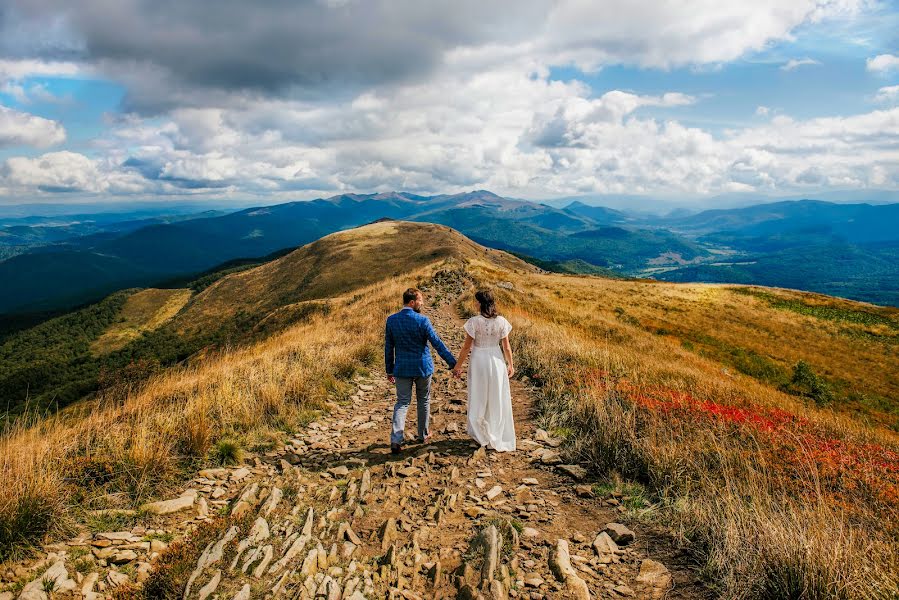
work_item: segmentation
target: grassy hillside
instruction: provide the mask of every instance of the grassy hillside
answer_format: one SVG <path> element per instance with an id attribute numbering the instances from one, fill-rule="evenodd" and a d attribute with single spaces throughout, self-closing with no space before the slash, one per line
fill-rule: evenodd
<path id="1" fill-rule="evenodd" d="M 628 514 L 676 528 L 681 545 L 696 558 L 720 598 L 769 598 L 895 598 L 899 554 L 899 437 L 887 427 L 895 425 L 897 311 L 814 295 L 758 288 L 620 280 L 544 273 L 504 253 L 487 250 L 440 226 L 385 222 L 335 235 L 269 264 L 228 276 L 194 297 L 170 323 L 237 321 L 257 326 L 274 318 L 280 331 L 226 353 L 214 354 L 161 374 L 120 396 L 101 396 L 85 410 L 10 432 L 0 441 L 0 476 L 11 484 L 0 490 L 0 545 L 7 554 L 23 544 L 60 533 L 85 508 L 127 507 L 214 459 L 216 442 L 231 437 L 253 448 L 274 431 L 295 429 L 344 393 L 344 381 L 360 369 L 379 370 L 383 323 L 404 287 L 450 269 L 496 291 L 501 310 L 513 323 L 512 341 L 519 371 L 540 387 L 540 417 L 545 427 L 566 440 L 564 452 L 587 466 L 597 481 L 622 479 L 641 489 L 653 505 Z M 279 321 L 281 312 L 310 305 L 328 308 L 307 311 L 301 319 Z M 458 304 L 461 313 L 471 309 L 467 294 Z"/>
<path id="2" fill-rule="evenodd" d="M 332 308 L 333 298 L 352 288 L 382 280 L 439 260 L 491 253 L 498 260 L 521 266 L 521 262 L 502 253 L 483 249 L 454 231 L 439 225 L 386 222 L 347 232 L 334 234 L 260 265 L 227 265 L 220 271 L 205 274 L 181 288 L 119 291 L 101 302 L 8 336 L 0 345 L 0 394 L 6 414 L 0 414 L 0 427 L 24 412 L 40 414 L 64 407 L 100 389 L 110 394 L 128 389 L 166 367 L 227 346 L 258 340 Z"/>
<path id="3" fill-rule="evenodd" d="M 898 583 L 895 567 L 899 554 L 899 438 L 877 422 L 896 424 L 896 312 L 828 298 L 766 290 L 626 281 L 554 275 L 511 278 L 516 291 L 498 290 L 515 327 L 513 343 L 521 368 L 543 387 L 542 415 L 546 426 L 567 439 L 572 453 L 591 466 L 598 476 L 637 482 L 659 503 L 634 517 L 672 524 L 724 598 L 894 598 Z M 847 395 L 822 408 L 815 400 L 823 387 L 881 398 L 871 403 Z M 478 271 L 485 283 L 508 275 L 489 268 Z"/>

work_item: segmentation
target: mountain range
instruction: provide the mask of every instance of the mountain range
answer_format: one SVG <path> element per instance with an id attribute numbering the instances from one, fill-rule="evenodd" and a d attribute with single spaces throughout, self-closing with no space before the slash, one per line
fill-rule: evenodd
<path id="1" fill-rule="evenodd" d="M 125 288 L 185 279 L 239 258 L 259 260 L 270 254 L 302 245 L 328 234 L 384 218 L 437 223 L 455 228 L 479 243 L 514 253 L 552 270 L 582 272 L 613 272 L 621 275 L 683 281 L 727 281 L 799 288 L 886 304 L 899 304 L 899 268 L 895 267 L 899 244 L 899 205 L 839 204 L 810 200 L 779 202 L 741 208 L 711 210 L 691 215 L 649 216 L 573 201 L 563 207 L 505 198 L 482 189 L 462 194 L 425 196 L 402 192 L 339 195 L 329 198 L 250 208 L 224 214 L 219 211 L 101 219 L 72 216 L 68 221 L 8 223 L 0 228 L 0 278 L 5 284 L 0 292 L 0 313 L 15 314 L 68 309 Z"/>

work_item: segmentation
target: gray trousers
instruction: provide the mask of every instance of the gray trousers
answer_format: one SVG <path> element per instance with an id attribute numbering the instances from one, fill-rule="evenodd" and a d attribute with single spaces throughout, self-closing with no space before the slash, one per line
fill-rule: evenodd
<path id="1" fill-rule="evenodd" d="M 428 435 L 429 429 L 430 407 L 430 390 L 431 376 L 424 377 L 395 377 L 397 399 L 393 413 L 392 428 L 390 440 L 392 444 L 401 444 L 404 440 L 404 431 L 407 412 L 412 398 L 412 388 L 414 382 L 417 402 L 417 416 L 418 438 L 421 439 Z"/>

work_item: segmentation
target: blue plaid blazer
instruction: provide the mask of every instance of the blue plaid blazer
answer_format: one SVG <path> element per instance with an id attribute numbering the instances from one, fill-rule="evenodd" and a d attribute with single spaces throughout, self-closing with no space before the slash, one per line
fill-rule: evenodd
<path id="1" fill-rule="evenodd" d="M 399 377 L 420 377 L 433 375 L 434 363 L 428 347 L 428 341 L 452 369 L 456 363 L 456 359 L 439 337 L 428 318 L 405 306 L 401 311 L 389 316 L 386 321 L 385 340 L 385 361 L 387 374 Z"/>

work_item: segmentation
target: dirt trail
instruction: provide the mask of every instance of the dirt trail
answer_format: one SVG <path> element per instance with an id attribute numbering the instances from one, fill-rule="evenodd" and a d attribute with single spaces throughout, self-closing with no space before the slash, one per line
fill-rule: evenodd
<path id="1" fill-rule="evenodd" d="M 129 581 L 153 579 L 146 565 L 165 545 L 146 541 L 163 530 L 179 536 L 217 511 L 229 516 L 221 535 L 204 549 L 183 597 L 192 599 L 325 598 L 329 600 L 373 598 L 700 598 L 708 596 L 665 537 L 639 527 L 609 526 L 622 517 L 619 496 L 596 497 L 591 486 L 579 483 L 583 468 L 564 464 L 557 448 L 560 442 L 534 426 L 531 408 L 537 391 L 518 379 L 511 383 L 519 447 L 517 453 L 503 454 L 476 449 L 465 432 L 465 385 L 439 367 L 432 386 L 432 443 L 409 446 L 399 455 L 390 454 L 388 439 L 394 391 L 382 377 L 359 378 L 352 400 L 312 424 L 283 447 L 251 459 L 245 467 L 204 470 L 168 508 L 174 512 L 156 518 L 153 528 L 88 535 L 53 548 L 45 561 L 56 587 L 53 597 L 104 598 Z M 461 320 L 446 305 L 427 311 L 447 344 L 458 350 L 462 341 Z M 96 561 L 96 575 L 73 570 L 73 549 L 87 547 Z M 22 598 L 48 598 L 39 577 L 36 585 L 22 591 Z M 415 409 L 409 411 L 407 435 L 415 431 Z"/>

